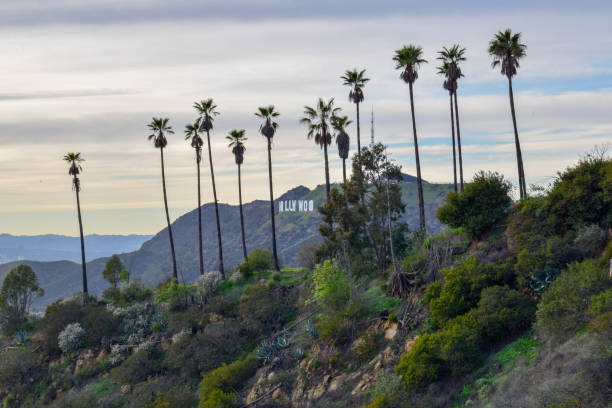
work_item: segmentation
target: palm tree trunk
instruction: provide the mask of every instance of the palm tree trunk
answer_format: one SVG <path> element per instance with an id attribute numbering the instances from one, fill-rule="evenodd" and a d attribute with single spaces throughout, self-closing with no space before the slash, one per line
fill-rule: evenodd
<path id="1" fill-rule="evenodd" d="M 165 180 L 165 174 L 164 163 L 163 148 L 160 148 L 162 178 L 163 194 L 167 224 L 168 228 L 171 251 L 172 260 L 173 268 L 173 279 L 178 280 L 177 268 L 176 261 L 175 251 L 173 237 L 168 208 L 166 187 Z"/>
<path id="2" fill-rule="evenodd" d="M 458 150 L 459 162 L 460 186 L 460 191 L 463 192 L 464 186 L 464 182 L 462 162 L 462 153 L 460 133 L 459 114 L 458 110 L 457 95 L 456 91 L 454 91 L 455 116 L 456 121 L 457 139 Z"/>
<path id="3" fill-rule="evenodd" d="M 276 271 L 280 271 L 278 261 L 276 241 L 275 223 L 274 204 L 273 186 L 272 179 L 272 174 L 271 151 L 271 139 L 267 137 L 268 145 L 268 160 L 269 180 L 270 202 L 270 214 L 271 218 L 272 238 L 272 246 L 274 262 L 274 267 Z"/>
<path id="4" fill-rule="evenodd" d="M 214 170 L 213 165 L 209 131 L 207 131 L 207 138 L 209 158 L 210 167 L 212 183 L 214 203 L 215 207 L 216 221 L 218 241 L 219 263 L 219 268 L 223 278 L 225 279 L 225 274 L 223 261 L 222 240 L 220 224 L 218 204 L 214 174 Z"/>
<path id="5" fill-rule="evenodd" d="M 452 137 L 453 159 L 454 182 L 454 190 L 456 194 L 458 190 L 457 185 L 457 166 L 456 159 L 455 136 L 455 129 L 454 124 L 455 122 L 453 106 L 453 99 L 452 92 L 449 92 L 450 102 L 451 127 L 452 133 Z"/>
<path id="6" fill-rule="evenodd" d="M 356 105 L 357 119 L 357 136 L 358 158 L 361 159 L 361 154 L 360 135 L 360 115 L 359 104 L 357 101 Z"/>
<path id="7" fill-rule="evenodd" d="M 411 82 L 409 83 L 410 97 L 411 111 L 413 130 L 415 153 L 417 176 L 418 197 L 419 205 L 419 225 L 421 229 L 425 230 L 425 220 L 424 205 L 422 183 L 420 164 L 419 154 L 418 149 L 418 143 L 415 117 L 413 95 L 413 86 Z"/>
<path id="8" fill-rule="evenodd" d="M 520 198 L 522 199 L 526 197 L 526 189 L 524 173 L 522 155 L 517 127 L 513 93 L 512 80 L 511 76 L 508 76 L 509 84 L 509 93 L 511 109 L 511 114 L 513 122 L 517 160 L 518 174 L 519 178 L 519 182 Z"/>
<path id="9" fill-rule="evenodd" d="M 244 220 L 243 211 L 242 201 L 241 188 L 241 166 L 242 165 L 238 164 L 238 176 L 239 198 L 239 208 L 240 212 L 241 232 L 242 238 L 243 256 L 246 261 L 247 258 L 247 252 L 245 240 Z"/>
<path id="10" fill-rule="evenodd" d="M 81 212 L 80 208 L 79 187 L 78 182 L 75 176 L 74 181 L 76 194 L 77 206 L 78 219 L 79 223 L 80 237 L 81 248 L 82 268 L 82 274 L 83 292 L 85 296 L 85 300 L 86 300 L 88 292 L 87 278 L 86 267 L 85 255 L 84 236 L 83 232 Z"/>
<path id="11" fill-rule="evenodd" d="M 200 165 L 201 151 L 197 150 L 196 153 L 197 175 L 197 182 L 198 204 L 198 226 L 199 256 L 199 270 L 201 276 L 204 272 L 203 265 L 203 254 L 202 231 L 202 225 L 201 204 Z"/>
<path id="12" fill-rule="evenodd" d="M 347 160 L 343 158 L 342 160 L 343 166 L 343 182 L 345 186 L 346 184 L 346 166 L 345 161 Z"/>
<path id="13" fill-rule="evenodd" d="M 324 157 L 325 171 L 326 191 L 326 195 L 328 201 L 330 197 L 330 187 L 329 170 L 328 157 L 327 144 L 328 143 L 324 142 Z"/>

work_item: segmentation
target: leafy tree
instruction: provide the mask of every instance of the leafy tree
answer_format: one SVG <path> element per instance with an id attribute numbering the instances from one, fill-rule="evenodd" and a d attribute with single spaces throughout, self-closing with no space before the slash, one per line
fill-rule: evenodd
<path id="1" fill-rule="evenodd" d="M 317 266 L 313 272 L 312 277 L 314 285 L 313 290 L 313 299 L 319 303 L 324 308 L 328 310 L 335 311 L 339 310 L 345 306 L 350 299 L 350 294 L 349 283 L 344 272 L 339 267 L 335 260 L 331 261 L 327 260 L 321 265 Z"/>
<path id="2" fill-rule="evenodd" d="M 274 263 L 273 254 L 268 249 L 254 248 L 248 256 L 243 263 L 238 266 L 238 269 L 244 277 L 248 278 L 255 272 L 261 272 L 274 268 Z"/>
<path id="3" fill-rule="evenodd" d="M 365 77 L 366 69 L 359 71 L 354 69 L 352 70 L 347 70 L 341 78 L 343 81 L 343 85 L 349 86 L 351 89 L 349 93 L 349 100 L 356 105 L 357 138 L 357 151 L 359 157 L 361 155 L 360 132 L 360 115 L 359 104 L 364 101 L 363 88 L 370 79 Z"/>
<path id="4" fill-rule="evenodd" d="M 116 288 L 118 284 L 122 279 L 121 275 L 124 270 L 124 266 L 120 259 L 117 255 L 113 255 L 106 264 L 105 268 L 102 273 L 105 280 L 106 280 L 111 284 L 113 288 Z"/>
<path id="5" fill-rule="evenodd" d="M 171 224 L 169 214 L 167 199 L 163 150 L 167 145 L 167 140 L 166 135 L 174 133 L 171 126 L 168 125 L 169 119 L 167 118 L 157 118 L 153 117 L 152 121 L 148 124 L 148 128 L 153 132 L 148 136 L 148 140 L 153 140 L 155 148 L 159 148 L 161 161 L 162 181 L 164 204 L 171 251 L 173 272 L 174 279 L 178 279 L 175 250 Z"/>
<path id="6" fill-rule="evenodd" d="M 230 143 L 229 145 L 232 149 L 238 169 L 238 179 L 239 201 L 240 220 L 241 226 L 241 232 L 243 252 L 243 258 L 247 259 L 247 252 L 245 240 L 244 220 L 242 203 L 241 184 L 241 166 L 243 162 L 245 148 L 244 143 L 247 139 L 245 136 L 245 129 L 239 130 L 234 129 L 230 131 L 226 138 Z"/>
<path id="7" fill-rule="evenodd" d="M 197 181 L 198 208 L 198 229 L 199 269 L 200 275 L 204 275 L 203 260 L 202 225 L 201 202 L 200 168 L 201 156 L 201 152 L 203 144 L 203 139 L 199 136 L 200 122 L 199 124 L 200 119 L 198 118 L 195 123 L 186 125 L 185 132 L 185 140 L 191 140 L 190 144 L 192 148 L 194 148 L 196 155 Z"/>
<path id="8" fill-rule="evenodd" d="M 260 133 L 267 139 L 268 165 L 270 201 L 270 212 L 272 236 L 272 247 L 275 270 L 280 271 L 278 260 L 276 240 L 274 205 L 274 201 L 272 175 L 272 162 L 271 158 L 272 140 L 278 127 L 276 120 L 279 114 L 273 105 L 268 105 L 270 106 L 259 107 L 255 115 L 264 120 L 259 129 Z"/>
<path id="9" fill-rule="evenodd" d="M 318 209 L 324 216 L 325 224 L 319 225 L 319 231 L 326 239 L 317 252 L 318 259 L 327 259 L 333 257 L 344 260 L 344 267 L 357 276 L 365 274 L 376 268 L 382 273 L 391 263 L 391 238 L 389 234 L 389 226 L 391 226 L 394 248 L 398 257 L 402 257 L 402 251 L 407 225 L 399 220 L 405 210 L 405 205 L 401 199 L 401 187 L 398 182 L 401 178 L 401 167 L 388 160 L 385 146 L 379 143 L 370 148 L 362 147 L 361 162 L 357 155 L 353 162 L 353 173 L 341 192 L 336 189 L 332 189 L 330 199 Z M 335 223 L 334 228 L 329 227 L 331 223 Z M 373 265 L 372 259 L 377 260 Z"/>
<path id="10" fill-rule="evenodd" d="M 44 291 L 39 285 L 38 279 L 35 273 L 30 266 L 22 264 L 12 269 L 11 269 L 4 279 L 0 293 L 0 325 L 4 327 L 4 330 L 10 332 L 15 330 L 22 324 L 29 313 L 32 302 L 36 297 L 40 297 L 44 295 Z"/>
<path id="11" fill-rule="evenodd" d="M 465 61 L 464 53 L 466 48 L 461 48 L 457 43 L 450 48 L 443 47 L 442 51 L 438 52 L 439 56 L 438 59 L 442 61 L 442 65 L 438 69 L 438 73 L 442 75 L 446 78 L 443 84 L 444 89 L 448 90 L 450 99 L 451 129 L 452 135 L 453 157 L 454 181 L 454 191 L 457 192 L 457 174 L 456 163 L 455 140 L 455 122 L 457 130 L 457 142 L 459 161 L 460 187 L 462 192 L 464 187 L 461 144 L 457 96 L 457 82 L 459 78 L 463 76 L 458 64 L 462 61 Z M 454 97 L 454 109 L 453 108 L 453 95 Z"/>
<path id="12" fill-rule="evenodd" d="M 346 175 L 346 160 L 349 154 L 350 138 L 346 131 L 347 126 L 352 123 L 347 116 L 339 117 L 337 116 L 332 118 L 332 126 L 336 132 L 335 138 L 338 148 L 339 155 L 342 160 L 343 170 L 343 182 L 345 185 L 347 180 Z"/>
<path id="13" fill-rule="evenodd" d="M 510 104 L 514 131 L 518 170 L 520 197 L 521 199 L 526 198 L 527 194 L 523 162 L 516 120 L 512 82 L 512 77 L 516 74 L 519 67 L 519 60 L 526 55 L 526 45 L 521 42 L 521 33 L 513 33 L 509 28 L 504 31 L 499 31 L 490 42 L 488 52 L 493 59 L 492 68 L 501 67 L 501 74 L 506 76 L 508 80 Z"/>
<path id="14" fill-rule="evenodd" d="M 219 262 L 219 269 L 225 279 L 224 263 L 223 258 L 222 239 L 219 214 L 218 203 L 214 173 L 214 168 L 212 158 L 212 152 L 210 140 L 210 132 L 213 128 L 214 117 L 220 114 L 216 110 L 217 106 L 211 98 L 194 103 L 194 107 L 199 115 L 200 131 L 206 131 L 207 139 L 212 184 L 215 209 L 218 242 Z"/>
<path id="15" fill-rule="evenodd" d="M 80 155 L 80 153 L 75 153 L 71 152 L 66 154 L 62 159 L 70 164 L 70 165 L 68 174 L 72 176 L 72 182 L 74 191 L 75 191 L 77 203 L 77 211 L 79 224 L 81 248 L 82 268 L 82 278 L 84 299 L 85 298 L 86 300 L 88 291 L 85 255 L 84 237 L 82 223 L 79 194 L 80 190 L 80 180 L 78 176 L 82 170 L 81 164 L 84 160 Z"/>
<path id="16" fill-rule="evenodd" d="M 472 183 L 468 184 L 462 193 L 450 192 L 446 198 L 445 204 L 438 208 L 437 217 L 443 223 L 452 227 L 461 227 L 474 238 L 479 238 L 495 224 L 506 218 L 512 202 L 508 194 L 511 188 L 511 184 L 498 173 L 481 171 L 475 175 Z"/>
<path id="17" fill-rule="evenodd" d="M 328 157 L 328 146 L 331 145 L 332 137 L 330 129 L 333 119 L 340 111 L 339 107 L 334 106 L 334 98 L 331 98 L 327 103 L 320 97 L 317 103 L 314 107 L 304 106 L 304 117 L 299 121 L 308 126 L 308 131 L 307 135 L 308 139 L 313 138 L 316 145 L 320 146 L 324 153 L 324 163 L 326 191 L 328 201 L 330 197 L 330 183 Z"/>
<path id="18" fill-rule="evenodd" d="M 414 107 L 413 85 L 418 77 L 418 69 L 420 65 L 428 62 L 422 56 L 422 48 L 414 45 L 409 45 L 397 50 L 393 59 L 396 63 L 396 69 L 401 69 L 400 79 L 409 84 L 411 111 L 413 132 L 416 164 L 419 210 L 419 225 L 421 229 L 426 229 L 423 192 L 422 183 L 417 134 Z"/>

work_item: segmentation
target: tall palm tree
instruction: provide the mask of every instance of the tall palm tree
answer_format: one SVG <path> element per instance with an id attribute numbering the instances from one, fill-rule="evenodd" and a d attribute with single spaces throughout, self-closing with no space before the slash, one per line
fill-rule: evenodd
<path id="1" fill-rule="evenodd" d="M 331 98 L 326 104 L 321 97 L 318 101 L 314 108 L 305 105 L 304 117 L 299 121 L 308 126 L 308 139 L 314 138 L 315 143 L 321 147 L 324 151 L 325 178 L 326 184 L 326 190 L 327 200 L 330 196 L 329 164 L 328 162 L 328 147 L 331 143 L 332 137 L 330 127 L 332 119 L 341 109 L 334 106 L 334 98 Z"/>
<path id="2" fill-rule="evenodd" d="M 521 149 L 517 127 L 513 93 L 512 78 L 516 74 L 519 67 L 519 60 L 526 55 L 526 45 L 521 42 L 521 33 L 517 33 L 513 34 L 510 29 L 498 32 L 490 42 L 488 52 L 493 59 L 492 66 L 493 68 L 501 66 L 501 74 L 506 76 L 508 80 L 511 113 L 514 130 L 518 172 L 520 196 L 521 199 L 525 198 L 527 194 L 524 170 Z"/>
<path id="3" fill-rule="evenodd" d="M 197 179 L 198 213 L 198 221 L 199 265 L 199 270 L 201 276 L 204 272 L 203 265 L 203 254 L 202 231 L 201 199 L 200 174 L 201 151 L 203 145 L 203 141 L 199 135 L 200 124 L 198 118 L 193 124 L 186 125 L 185 132 L 185 140 L 191 140 L 190 146 L 195 149 L 196 157 Z"/>
<path id="4" fill-rule="evenodd" d="M 214 170 L 212 158 L 212 153 L 210 139 L 210 132 L 213 128 L 214 117 L 219 114 L 216 110 L 217 107 L 212 98 L 211 98 L 194 103 L 194 107 L 200 115 L 199 119 L 200 123 L 200 131 L 205 131 L 207 135 L 207 139 L 209 159 L 215 209 L 217 231 L 219 260 L 219 269 L 224 279 L 225 275 L 223 259 L 222 240 L 218 204 L 214 174 Z"/>
<path id="5" fill-rule="evenodd" d="M 82 167 L 80 163 L 85 159 L 81 158 L 80 153 L 69 152 L 62 159 L 70 164 L 68 175 L 72 176 L 73 188 L 76 194 L 77 208 L 80 236 L 81 249 L 82 267 L 82 275 L 83 293 L 86 299 L 88 291 L 86 267 L 84 239 L 81 214 L 79 193 L 80 191 L 80 181 L 78 175 L 82 172 Z"/>
<path id="6" fill-rule="evenodd" d="M 339 155 L 342 160 L 343 166 L 343 181 L 346 185 L 346 164 L 345 162 L 348 157 L 349 153 L 350 140 L 349 136 L 346 131 L 347 126 L 352 123 L 347 116 L 336 116 L 332 118 L 332 126 L 336 132 L 336 141 L 338 148 Z"/>
<path id="7" fill-rule="evenodd" d="M 466 49 L 460 47 L 457 43 L 449 49 L 443 46 L 443 50 L 438 52 L 439 55 L 438 59 L 442 61 L 442 65 L 438 68 L 438 73 L 444 75 L 445 79 L 443 87 L 449 91 L 450 102 L 451 122 L 453 150 L 454 178 L 454 182 L 455 192 L 457 192 L 457 181 L 455 143 L 454 132 L 456 122 L 457 136 L 457 143 L 459 159 L 460 191 L 463 191 L 464 183 L 463 175 L 462 156 L 459 119 L 457 96 L 458 79 L 463 76 L 458 64 L 465 59 L 464 54 Z M 454 97 L 454 119 L 453 116 L 453 95 Z"/>
<path id="8" fill-rule="evenodd" d="M 360 158 L 361 145 L 360 144 L 360 114 L 359 105 L 364 99 L 363 88 L 370 79 L 365 77 L 366 69 L 359 71 L 356 69 L 351 70 L 347 70 L 341 78 L 343 81 L 343 85 L 348 85 L 351 89 L 349 93 L 349 100 L 356 105 L 357 136 L 358 156 Z"/>
<path id="9" fill-rule="evenodd" d="M 409 84 L 410 100 L 415 153 L 417 176 L 418 197 L 419 205 L 419 225 L 421 229 L 425 230 L 425 219 L 424 204 L 418 144 L 414 107 L 413 84 L 418 78 L 418 69 L 420 65 L 427 62 L 422 56 L 422 48 L 414 45 L 409 45 L 397 50 L 393 59 L 396 63 L 396 69 L 401 69 L 400 79 Z"/>
<path id="10" fill-rule="evenodd" d="M 262 134 L 267 140 L 268 165 L 269 175 L 270 207 L 270 211 L 272 235 L 272 246 L 275 270 L 280 271 L 278 260 L 277 251 L 275 225 L 274 202 L 272 175 L 271 146 L 272 140 L 278 127 L 276 120 L 279 114 L 273 105 L 268 105 L 270 106 L 259 107 L 255 115 L 264 120 L 259 129 Z"/>
<path id="11" fill-rule="evenodd" d="M 171 224 L 169 214 L 165 178 L 165 174 L 163 150 L 167 145 L 166 134 L 174 134 L 172 127 L 168 125 L 169 119 L 167 118 L 156 118 L 154 116 L 148 126 L 152 133 L 148 136 L 148 140 L 153 140 L 155 148 L 160 148 L 161 166 L 162 176 L 163 196 L 170 243 L 173 269 L 173 279 L 178 280 L 177 268 L 174 244 Z"/>
<path id="12" fill-rule="evenodd" d="M 245 129 L 239 130 L 234 129 L 230 131 L 226 138 L 226 139 L 230 141 L 229 145 L 232 149 L 238 169 L 238 179 L 239 201 L 240 220 L 243 252 L 243 256 L 246 261 L 247 256 L 247 252 L 245 238 L 244 221 L 241 188 L 241 166 L 243 162 L 245 149 L 244 143 L 247 139 L 245 136 Z"/>

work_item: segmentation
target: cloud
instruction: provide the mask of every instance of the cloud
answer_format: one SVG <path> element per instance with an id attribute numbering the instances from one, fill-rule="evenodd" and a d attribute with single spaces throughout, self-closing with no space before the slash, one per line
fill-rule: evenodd
<path id="1" fill-rule="evenodd" d="M 0 93 L 0 102 L 5 101 L 27 100 L 38 99 L 76 98 L 85 97 L 106 96 L 129 95 L 135 92 L 128 90 L 96 89 L 78 89 L 76 90 L 39 91 L 35 91 L 27 93 Z"/>

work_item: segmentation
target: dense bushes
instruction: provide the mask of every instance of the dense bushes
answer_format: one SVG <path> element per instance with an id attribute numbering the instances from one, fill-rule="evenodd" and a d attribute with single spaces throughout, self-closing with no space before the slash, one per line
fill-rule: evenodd
<path id="1" fill-rule="evenodd" d="M 126 359 L 122 364 L 112 370 L 111 373 L 113 379 L 122 384 L 134 384 L 143 381 L 148 377 L 156 373 L 159 369 L 159 364 L 157 360 L 157 354 L 146 350 L 139 350 Z"/>
<path id="2" fill-rule="evenodd" d="M 429 286 L 425 295 L 425 301 L 429 304 L 431 315 L 440 326 L 450 319 L 465 313 L 477 305 L 482 289 L 503 281 L 503 267 L 482 263 L 472 256 L 460 265 L 440 271 L 444 276 L 445 282 L 438 281 Z"/>
<path id="3" fill-rule="evenodd" d="M 339 267 L 336 261 L 325 260 L 323 264 L 316 267 L 312 274 L 313 284 L 314 284 L 313 293 L 313 299 L 319 303 L 323 309 L 332 310 L 338 310 L 345 306 L 350 299 L 349 282 L 344 272 Z"/>
<path id="4" fill-rule="evenodd" d="M 502 286 L 494 286 L 483 289 L 477 307 L 462 315 L 446 321 L 441 330 L 433 333 L 425 333 L 419 336 L 408 353 L 404 354 L 395 370 L 407 383 L 418 386 L 424 386 L 447 375 L 459 375 L 471 371 L 482 359 L 482 348 L 504 338 L 517 334 L 531 324 L 535 307 L 533 303 L 527 296 Z"/>
<path id="5" fill-rule="evenodd" d="M 79 323 L 70 323 L 62 330 L 58 336 L 58 344 L 63 353 L 69 353 L 77 351 L 83 346 L 85 335 L 85 331 Z"/>
<path id="6" fill-rule="evenodd" d="M 248 288 L 241 299 L 238 307 L 239 315 L 247 328 L 257 335 L 262 335 L 280 330 L 288 322 L 294 317 L 297 311 L 295 306 L 296 296 L 295 292 L 287 287 L 281 287 L 271 284 L 257 284 Z"/>
<path id="7" fill-rule="evenodd" d="M 223 365 L 204 375 L 200 384 L 199 395 L 200 393 L 200 408 L 229 408 L 237 406 L 234 402 L 234 392 L 242 386 L 246 380 L 254 374 L 257 368 L 257 360 L 253 352 L 246 357 L 235 361 L 228 365 Z"/>
<path id="8" fill-rule="evenodd" d="M 273 263 L 273 253 L 268 249 L 254 248 L 248 255 L 247 259 L 237 268 L 241 273 L 244 278 L 249 278 L 256 272 L 260 273 L 261 272 L 272 269 Z"/>
<path id="9" fill-rule="evenodd" d="M 474 238 L 480 237 L 495 224 L 505 218 L 512 203 L 511 199 L 508 194 L 512 185 L 498 173 L 480 171 L 475 175 L 473 181 L 467 185 L 461 193 L 452 192 L 447 195 L 445 204 L 438 208 L 437 217 L 442 223 L 456 228 L 461 227 Z"/>
<path id="10" fill-rule="evenodd" d="M 0 354 L 0 396 L 4 393 L 13 392 L 20 390 L 30 384 L 30 379 L 38 377 L 34 373 L 38 364 L 36 356 L 30 348 L 24 347 L 4 350 Z"/>
<path id="11" fill-rule="evenodd" d="M 589 298 L 611 287 L 612 283 L 605 269 L 600 267 L 594 260 L 588 260 L 581 263 L 573 264 L 557 278 L 543 294 L 536 314 L 537 318 L 536 326 L 539 333 L 549 339 L 564 340 L 572 336 L 576 331 L 587 323 L 587 312 Z"/>

